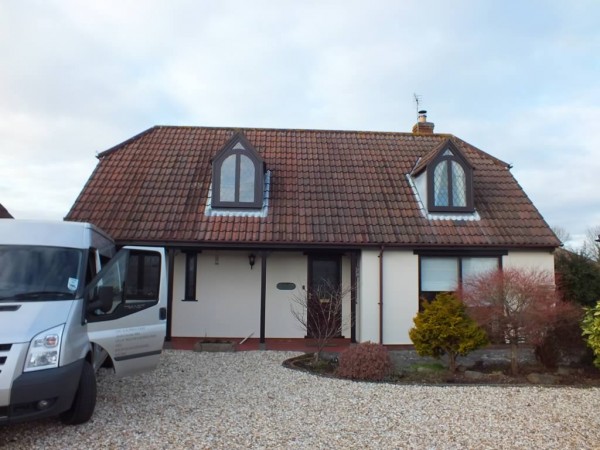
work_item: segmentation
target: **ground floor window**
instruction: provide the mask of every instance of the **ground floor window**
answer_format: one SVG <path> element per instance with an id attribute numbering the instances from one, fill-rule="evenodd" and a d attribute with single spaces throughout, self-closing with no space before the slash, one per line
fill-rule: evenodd
<path id="1" fill-rule="evenodd" d="M 451 292 L 456 290 L 460 286 L 462 282 L 470 277 L 501 268 L 501 256 L 495 256 L 483 257 L 481 256 L 420 256 L 420 299 L 424 298 L 430 301 L 434 299 L 437 294 L 441 292 Z"/>
<path id="2" fill-rule="evenodd" d="M 185 253 L 186 257 L 185 280 L 185 292 L 184 301 L 196 301 L 196 289 L 197 267 L 197 253 L 193 252 Z"/>

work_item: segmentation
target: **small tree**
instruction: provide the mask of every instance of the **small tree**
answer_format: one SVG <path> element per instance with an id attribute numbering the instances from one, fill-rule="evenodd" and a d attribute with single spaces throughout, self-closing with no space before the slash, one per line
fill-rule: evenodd
<path id="1" fill-rule="evenodd" d="M 555 254 L 556 282 L 558 288 L 562 296 L 585 306 L 593 306 L 600 297 L 600 265 L 596 262 L 592 260 L 581 251 L 576 253 L 560 249 Z"/>
<path id="2" fill-rule="evenodd" d="M 594 307 L 585 308 L 585 314 L 581 325 L 583 332 L 583 336 L 588 346 L 593 350 L 595 358 L 594 365 L 600 369 L 600 301 L 598 301 Z"/>
<path id="3" fill-rule="evenodd" d="M 582 249 L 582 253 L 591 259 L 600 264 L 600 226 L 596 226 L 587 229 Z"/>
<path id="4" fill-rule="evenodd" d="M 307 336 L 313 338 L 317 348 L 315 355 L 315 362 L 319 361 L 322 355 L 324 348 L 329 345 L 332 339 L 341 336 L 345 324 L 343 320 L 343 299 L 349 294 L 351 290 L 325 284 L 311 291 L 306 291 L 298 292 L 292 296 L 291 312 L 293 316 L 306 333 Z"/>
<path id="5" fill-rule="evenodd" d="M 518 351 L 522 343 L 540 345 L 548 332 L 565 315 L 576 314 L 577 308 L 571 303 L 560 300 L 554 286 L 553 273 L 534 270 L 526 270 L 506 269 L 502 271 L 489 272 L 463 281 L 463 287 L 459 295 L 467 307 L 468 312 L 487 332 L 493 342 L 510 344 L 511 352 L 511 371 L 514 376 L 518 373 Z"/>
<path id="6" fill-rule="evenodd" d="M 423 301 L 423 310 L 413 319 L 415 326 L 408 332 L 418 354 L 422 356 L 430 356 L 439 358 L 446 353 L 449 358 L 449 366 L 451 373 L 456 371 L 456 356 L 463 356 L 472 351 L 487 345 L 488 341 L 485 331 L 477 325 L 475 321 L 468 316 L 462 303 L 454 294 L 443 293 L 437 295 L 432 302 Z"/>

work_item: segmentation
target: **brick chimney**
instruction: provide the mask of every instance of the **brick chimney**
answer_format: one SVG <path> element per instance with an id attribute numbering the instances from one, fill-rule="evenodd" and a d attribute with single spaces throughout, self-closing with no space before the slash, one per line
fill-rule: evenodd
<path id="1" fill-rule="evenodd" d="M 434 127 L 434 123 L 427 121 L 427 114 L 426 116 L 427 110 L 420 110 L 417 122 L 412 129 L 413 134 L 433 134 Z"/>

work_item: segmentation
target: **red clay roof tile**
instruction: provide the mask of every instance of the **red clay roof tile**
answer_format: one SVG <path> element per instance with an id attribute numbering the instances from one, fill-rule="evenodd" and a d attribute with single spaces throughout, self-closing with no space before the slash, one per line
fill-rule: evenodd
<path id="1" fill-rule="evenodd" d="M 145 131 L 99 155 L 99 163 L 67 216 L 68 220 L 94 222 L 121 242 L 170 242 L 221 245 L 324 245 L 357 246 L 389 244 L 398 246 L 555 247 L 560 243 L 511 174 L 504 163 L 459 139 L 450 135 L 311 130 L 248 129 L 158 126 Z M 205 211 L 211 180 L 211 160 L 236 131 L 241 131 L 262 157 L 272 174 L 268 217 L 238 217 L 206 216 Z M 448 139 L 452 141 L 474 167 L 474 201 L 480 220 L 473 221 L 429 220 L 422 214 L 406 175 L 423 166 L 441 144 Z"/>

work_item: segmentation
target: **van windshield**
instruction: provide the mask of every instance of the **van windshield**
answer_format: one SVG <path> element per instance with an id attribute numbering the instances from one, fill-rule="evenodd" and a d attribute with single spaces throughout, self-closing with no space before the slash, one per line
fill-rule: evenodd
<path id="1" fill-rule="evenodd" d="M 83 272 L 84 251 L 79 249 L 53 247 L 0 245 L 0 300 L 23 301 L 40 301 L 73 299 L 78 289 Z"/>

